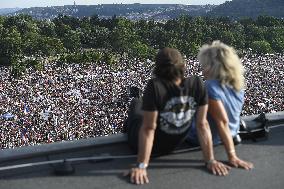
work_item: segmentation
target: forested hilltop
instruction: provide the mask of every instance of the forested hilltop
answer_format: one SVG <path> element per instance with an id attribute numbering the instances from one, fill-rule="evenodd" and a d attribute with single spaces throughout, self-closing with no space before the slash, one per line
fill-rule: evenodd
<path id="1" fill-rule="evenodd" d="M 147 21 L 143 20 L 133 21 L 124 18 L 114 17 L 110 19 L 102 19 L 96 16 L 79 18 L 64 16 L 59 16 L 51 21 L 33 19 L 30 15 L 20 15 L 9 17 L 0 17 L 0 65 L 12 65 L 15 75 L 19 74 L 28 66 L 33 66 L 40 70 L 44 63 L 50 61 L 54 61 L 59 64 L 66 63 L 94 63 L 102 60 L 107 63 L 112 64 L 116 64 L 116 58 L 120 56 L 125 56 L 144 59 L 148 58 L 151 59 L 158 49 L 166 46 L 177 48 L 184 54 L 188 56 L 195 56 L 200 46 L 205 43 L 209 43 L 217 39 L 235 47 L 239 50 L 246 50 L 250 48 L 256 53 L 282 53 L 284 49 L 284 20 L 273 17 L 261 16 L 256 19 L 242 19 L 237 22 L 223 17 L 218 18 L 182 16 L 176 19 L 172 19 L 165 22 Z"/>
<path id="2" fill-rule="evenodd" d="M 246 17 L 255 18 L 261 15 L 273 16 L 276 17 L 280 18 L 284 18 L 284 1 L 282 0 L 231 0 L 233 1 L 228 1 L 216 7 L 211 11 L 207 14 L 213 16 L 224 16 L 233 18 L 237 18 Z"/>
<path id="3" fill-rule="evenodd" d="M 0 15 L 6 15 L 10 13 L 16 12 L 22 9 L 20 8 L 0 8 Z"/>
<path id="4" fill-rule="evenodd" d="M 52 19 L 56 17 L 60 14 L 70 16 L 81 18 L 90 16 L 97 15 L 101 18 L 110 18 L 114 16 L 122 17 L 133 20 L 143 19 L 147 20 L 151 19 L 156 20 L 167 20 L 171 19 L 176 18 L 182 15 L 197 16 L 202 16 L 217 6 L 214 5 L 193 5 L 171 4 L 145 4 L 136 3 L 132 4 L 111 4 L 89 5 L 69 5 L 61 6 L 43 7 L 39 7 L 25 8 L 9 15 L 27 14 L 37 19 Z"/>
<path id="5" fill-rule="evenodd" d="M 101 18 L 110 18 L 115 15 L 121 17 L 127 18 L 132 20 L 143 19 L 147 20 L 151 19 L 156 20 L 167 20 L 176 18 L 182 15 L 197 16 L 217 16 L 215 17 L 223 16 L 238 19 L 245 17 L 256 18 L 261 15 L 278 17 L 279 18 L 284 18 L 284 0 L 231 0 L 233 1 L 228 1 L 220 5 L 193 5 L 171 4 L 141 4 L 137 3 L 131 4 L 111 4 L 89 5 L 67 5 L 63 6 L 41 7 L 35 7 L 23 9 L 10 14 L 10 15 L 27 14 L 37 19 L 52 19 L 56 17 L 60 14 L 79 18 L 97 15 Z"/>

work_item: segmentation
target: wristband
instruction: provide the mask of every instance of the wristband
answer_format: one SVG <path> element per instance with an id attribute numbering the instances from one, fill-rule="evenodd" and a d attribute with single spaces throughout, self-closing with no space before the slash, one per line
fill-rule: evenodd
<path id="1" fill-rule="evenodd" d="M 148 164 L 144 163 L 137 163 L 137 168 L 142 169 L 146 169 L 148 166 Z"/>

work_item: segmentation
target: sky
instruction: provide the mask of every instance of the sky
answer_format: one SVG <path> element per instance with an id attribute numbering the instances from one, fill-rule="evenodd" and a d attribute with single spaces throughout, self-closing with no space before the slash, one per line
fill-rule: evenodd
<path id="1" fill-rule="evenodd" d="M 155 0 L 157 1 L 149 0 L 75 0 L 76 4 L 79 5 L 86 5 L 107 4 L 117 3 L 130 4 L 134 3 L 149 4 L 186 4 L 195 5 L 214 4 L 216 5 L 224 3 L 227 0 Z M 74 0 L 0 0 L 0 8 L 17 8 L 15 7 L 21 8 L 36 7 L 57 6 L 66 5 L 70 5 L 74 4 Z"/>

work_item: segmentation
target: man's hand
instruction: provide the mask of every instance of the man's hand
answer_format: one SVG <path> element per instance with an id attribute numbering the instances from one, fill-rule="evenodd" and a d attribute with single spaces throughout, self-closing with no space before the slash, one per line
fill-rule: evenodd
<path id="1" fill-rule="evenodd" d="M 253 163 L 245 161 L 240 159 L 236 156 L 234 157 L 233 157 L 229 159 L 229 163 L 234 167 L 239 168 L 243 168 L 247 170 L 249 170 L 253 168 L 253 166 L 254 168 Z"/>
<path id="2" fill-rule="evenodd" d="M 215 160 L 211 160 L 210 162 L 207 162 L 207 166 L 206 164 L 207 169 L 215 175 L 221 176 L 225 176 L 229 174 L 229 169 L 230 171 L 231 167 L 220 162 Z"/>
<path id="3" fill-rule="evenodd" d="M 130 171 L 130 179 L 131 183 L 138 184 L 144 184 L 149 183 L 149 180 L 147 174 L 147 169 L 145 168 L 132 168 Z"/>

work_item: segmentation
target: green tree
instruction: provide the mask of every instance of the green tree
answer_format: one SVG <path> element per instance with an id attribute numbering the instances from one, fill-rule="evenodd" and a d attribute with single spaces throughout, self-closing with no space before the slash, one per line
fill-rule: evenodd
<path id="1" fill-rule="evenodd" d="M 235 41 L 234 39 L 234 43 L 231 44 L 231 45 L 238 49 L 243 49 L 245 48 L 246 40 L 245 35 L 244 26 L 238 22 L 237 23 L 233 23 L 231 26 L 230 30 L 233 34 Z"/>
<path id="2" fill-rule="evenodd" d="M 5 21 L 5 17 L 4 16 L 0 16 L 0 25 L 4 25 L 3 24 Z"/>
<path id="3" fill-rule="evenodd" d="M 280 24 L 280 23 L 279 19 L 276 18 L 271 16 L 259 16 L 256 21 L 256 24 L 259 26 L 273 27 L 281 25 Z"/>
<path id="4" fill-rule="evenodd" d="M 80 27 L 80 20 L 78 18 L 70 16 L 64 15 L 60 14 L 62 15 L 58 15 L 58 17 L 56 17 L 53 21 L 53 23 L 57 26 L 65 25 L 69 26 L 72 30 L 75 30 Z"/>
<path id="5" fill-rule="evenodd" d="M 115 66 L 117 62 L 117 59 L 115 54 L 110 52 L 104 52 L 102 59 L 105 63 L 111 66 Z"/>
<path id="6" fill-rule="evenodd" d="M 135 31 L 133 27 L 133 25 L 131 21 L 124 18 L 119 18 L 115 21 L 117 21 L 116 25 L 112 31 L 111 32 L 111 37 L 110 35 L 111 41 L 111 46 L 114 51 L 119 52 L 127 52 L 128 54 L 130 44 L 132 44 L 136 41 L 138 40 L 138 36 L 137 36 Z"/>
<path id="7" fill-rule="evenodd" d="M 247 26 L 251 25 L 255 25 L 255 20 L 249 17 L 244 17 L 240 19 L 239 22 L 240 24 L 246 27 Z"/>
<path id="8" fill-rule="evenodd" d="M 26 66 L 21 60 L 23 60 L 23 57 L 19 56 L 14 56 L 10 58 L 11 70 L 11 75 L 16 78 L 20 77 L 24 72 L 25 74 Z"/>
<path id="9" fill-rule="evenodd" d="M 31 67 L 35 69 L 36 70 L 42 70 L 44 67 L 44 63 L 42 58 L 38 56 L 36 57 L 31 57 L 27 59 L 24 63 L 21 64 L 26 66 L 24 67 Z M 21 69 L 23 69 L 22 67 Z"/>
<path id="10" fill-rule="evenodd" d="M 20 14 L 20 15 L 9 17 L 6 18 L 4 24 L 3 24 L 5 28 L 9 28 L 16 27 L 17 31 L 18 31 L 22 34 L 26 33 L 27 32 L 37 32 L 39 29 L 35 21 L 31 16 L 27 15 Z"/>
<path id="11" fill-rule="evenodd" d="M 273 51 L 270 44 L 267 41 L 263 40 L 261 41 L 256 41 L 252 42 L 251 47 L 253 51 L 253 52 L 261 54 L 270 53 L 274 52 Z"/>
<path id="12" fill-rule="evenodd" d="M 90 43 L 90 47 L 95 48 L 109 48 L 110 46 L 110 35 L 111 33 L 109 29 L 105 27 L 98 26 L 94 26 L 91 30 L 89 41 Z"/>
<path id="13" fill-rule="evenodd" d="M 57 54 L 61 54 L 61 53 L 65 52 L 66 49 L 65 49 L 64 45 L 61 40 L 57 38 L 47 37 L 41 37 L 38 42 L 37 44 L 39 49 L 46 56 L 53 56 Z"/>
<path id="14" fill-rule="evenodd" d="M 153 49 L 147 45 L 142 43 L 143 42 L 137 41 L 135 42 L 131 45 L 129 54 L 133 57 L 138 57 L 144 59 L 149 58 L 151 57 L 153 53 Z"/>
<path id="15" fill-rule="evenodd" d="M 38 25 L 39 30 L 39 34 L 42 35 L 50 37 L 56 37 L 56 29 L 55 31 L 56 26 L 53 22 L 47 21 L 38 21 L 37 25 Z"/>
<path id="16" fill-rule="evenodd" d="M 20 34 L 15 26 L 13 26 L 5 31 L 3 37 L 0 42 L 0 56 L 9 57 L 13 57 L 18 55 L 22 53 L 22 47 L 21 49 L 22 43 L 22 41 L 21 34 Z"/>
<path id="17" fill-rule="evenodd" d="M 265 35 L 265 39 L 270 43 L 273 50 L 277 52 L 283 52 L 284 46 L 284 28 L 283 26 L 280 26 L 276 27 L 269 27 L 266 32 Z"/>
<path id="18" fill-rule="evenodd" d="M 246 41 L 249 43 L 253 41 L 259 41 L 264 40 L 264 36 L 265 32 L 264 28 L 253 25 L 250 25 L 245 28 L 246 37 Z"/>
<path id="19" fill-rule="evenodd" d="M 271 45 L 271 46 L 273 49 L 274 50 L 279 53 L 283 53 L 284 51 L 284 35 L 283 37 L 275 38 L 272 40 Z"/>
<path id="20" fill-rule="evenodd" d="M 28 56 L 31 56 L 37 54 L 42 54 L 43 51 L 41 50 L 42 46 L 39 45 L 39 42 L 42 38 L 42 36 L 35 32 L 28 32 L 24 35 L 23 36 L 23 40 L 24 42 L 22 46 L 23 53 Z"/>
<path id="21" fill-rule="evenodd" d="M 222 35 L 221 41 L 227 44 L 232 46 L 233 45 L 236 43 L 236 40 L 234 36 L 234 33 L 230 31 L 223 31 L 221 35 Z"/>
<path id="22" fill-rule="evenodd" d="M 163 29 L 164 28 L 158 25 L 157 25 L 151 29 L 150 34 L 150 46 L 154 47 L 152 48 L 160 49 L 167 46 L 169 38 L 168 40 L 167 36 L 167 32 Z"/>
<path id="23" fill-rule="evenodd" d="M 72 30 L 68 32 L 64 34 L 64 36 L 62 40 L 63 40 L 64 47 L 68 50 L 72 52 L 79 51 L 81 48 L 81 46 L 80 33 L 76 31 L 75 31 Z"/>

